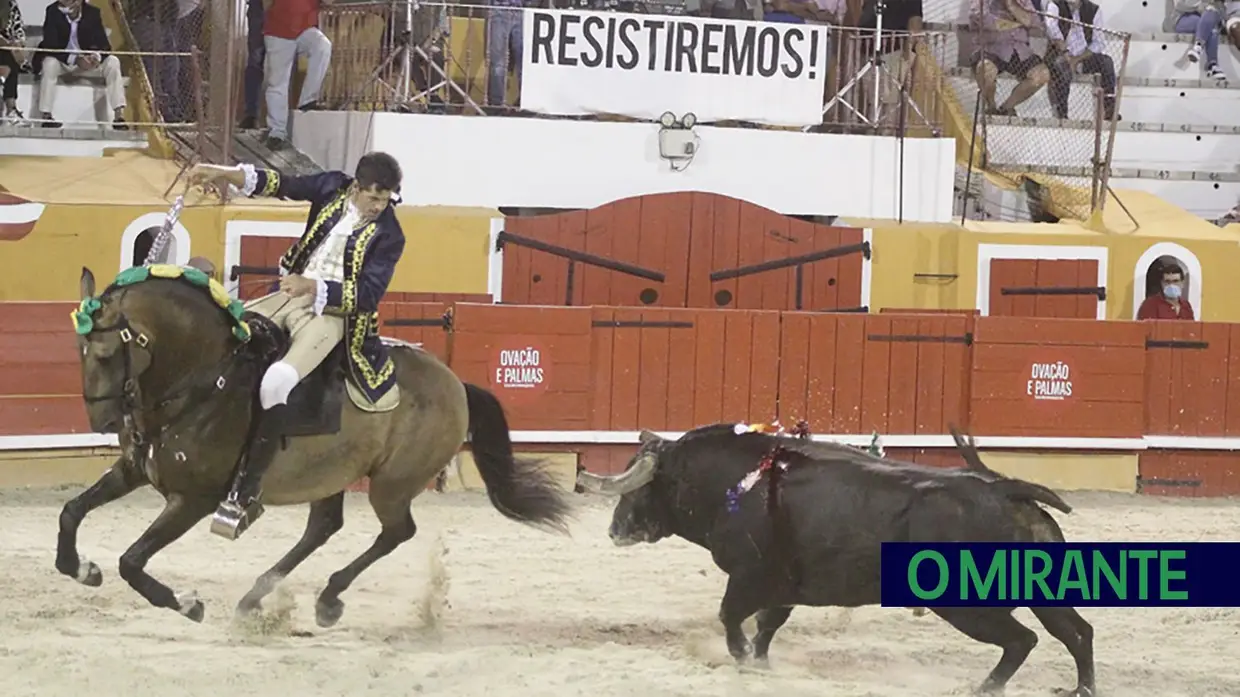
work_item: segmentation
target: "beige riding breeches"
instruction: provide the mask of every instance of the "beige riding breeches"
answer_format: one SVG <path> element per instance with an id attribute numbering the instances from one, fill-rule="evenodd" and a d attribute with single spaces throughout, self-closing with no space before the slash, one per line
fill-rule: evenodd
<path id="1" fill-rule="evenodd" d="M 294 297 L 282 291 L 278 291 L 269 295 L 254 299 L 244 304 L 246 309 L 268 317 L 288 332 L 291 340 L 290 348 L 281 361 L 296 369 L 299 380 L 307 376 L 321 363 L 344 336 L 344 323 L 341 317 L 315 314 L 313 308 L 314 296 Z"/>

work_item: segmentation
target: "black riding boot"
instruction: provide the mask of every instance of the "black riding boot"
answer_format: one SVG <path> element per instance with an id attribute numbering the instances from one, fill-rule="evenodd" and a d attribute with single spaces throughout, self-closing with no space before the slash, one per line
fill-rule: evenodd
<path id="1" fill-rule="evenodd" d="M 264 475 L 279 449 L 281 441 L 280 428 L 285 417 L 286 405 L 277 405 L 258 414 L 259 420 L 239 474 L 226 501 L 220 504 L 213 518 L 211 527 L 212 533 L 235 540 L 264 513 L 260 502 L 261 482 Z"/>

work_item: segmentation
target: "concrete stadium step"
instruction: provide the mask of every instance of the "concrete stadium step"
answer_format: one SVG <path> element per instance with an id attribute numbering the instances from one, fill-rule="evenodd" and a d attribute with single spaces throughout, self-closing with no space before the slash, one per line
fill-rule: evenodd
<path id="1" fill-rule="evenodd" d="M 29 74 L 20 75 L 18 90 L 18 108 L 29 118 L 38 118 L 38 112 L 51 111 L 55 119 L 67 125 L 83 126 L 99 122 L 108 123 L 112 120 L 111 105 L 108 104 L 103 80 L 94 78 L 80 78 L 62 81 L 56 92 L 55 103 L 50 110 L 42 104 L 35 110 L 35 96 L 38 89 L 34 76 Z M 130 79 L 126 77 L 123 81 L 127 87 Z"/>
<path id="2" fill-rule="evenodd" d="M 1174 171 L 1233 172 L 1240 161 L 1240 128 L 1191 126 L 1179 127 L 1122 122 L 1117 126 L 1111 166 Z M 1050 166 L 1076 166 L 1086 164 L 1062 161 L 1065 153 L 1092 153 L 1094 149 L 1094 130 L 1091 122 L 992 116 L 986 119 L 986 132 L 989 161 L 996 165 L 1004 164 Z M 1180 128 L 1197 129 L 1186 132 Z M 1175 130 L 1155 130 L 1169 127 Z"/>
<path id="3" fill-rule="evenodd" d="M 1240 89 L 1141 87 L 1125 87 L 1121 95 L 1119 110 L 1123 120 L 1148 123 L 1240 126 Z M 970 77 L 953 77 L 949 80 L 967 115 L 972 115 L 977 93 L 976 82 Z M 1092 120 L 1094 116 L 1094 105 L 1086 99 L 1074 95 L 1069 101 L 1069 118 L 1080 120 Z M 1037 94 L 1017 111 L 1048 116 L 1052 113 L 1045 92 Z M 1015 84 L 1015 80 L 1000 78 L 999 96 L 1005 96 Z"/>
<path id="4" fill-rule="evenodd" d="M 26 126 L 20 127 L 0 126 L 0 156 L 91 157 L 102 157 L 107 149 L 143 149 L 149 144 L 146 135 L 139 131 L 119 131 L 94 127 L 69 127 L 58 129 L 49 129 Z"/>
<path id="5" fill-rule="evenodd" d="M 1200 63 L 1191 63 L 1185 57 L 1194 40 L 1191 34 L 1145 33 L 1134 34 L 1130 43 L 1125 76 L 1158 79 L 1200 79 L 1205 68 L 1204 57 Z M 1227 42 L 1221 42 L 1219 49 L 1219 66 L 1228 77 L 1229 87 L 1240 87 L 1240 53 Z M 1117 62 L 1121 56 L 1114 56 Z"/>

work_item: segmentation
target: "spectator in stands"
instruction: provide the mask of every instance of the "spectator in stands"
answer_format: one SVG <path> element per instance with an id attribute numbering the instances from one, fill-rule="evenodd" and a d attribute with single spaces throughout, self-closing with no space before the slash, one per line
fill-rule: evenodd
<path id="1" fill-rule="evenodd" d="M 244 76 L 244 116 L 240 124 L 241 129 L 257 129 L 259 98 L 264 76 L 265 46 L 263 31 L 264 16 L 266 8 L 264 0 L 247 0 L 247 60 Z"/>
<path id="2" fill-rule="evenodd" d="M 1206 60 L 1206 77 L 1221 82 L 1227 77 L 1218 67 L 1219 35 L 1221 20 L 1221 16 L 1218 8 L 1213 0 L 1178 0 L 1174 9 L 1178 15 L 1175 26 L 1175 32 L 1185 34 L 1192 34 L 1196 37 L 1194 43 L 1185 56 L 1190 62 L 1199 63 L 1204 50 Z"/>
<path id="3" fill-rule="evenodd" d="M 980 0 L 971 4 L 970 25 L 972 30 L 978 33 L 978 49 L 972 57 L 974 74 L 982 94 L 983 103 L 987 114 L 1016 115 L 1015 107 L 1026 101 L 1049 81 L 1049 72 L 1041 57 L 1034 52 L 1030 44 L 1030 30 L 1039 27 L 1040 18 L 1026 0 Z M 1001 105 L 995 106 L 997 79 L 1000 72 L 1011 75 L 1020 81 Z"/>
<path id="4" fill-rule="evenodd" d="M 1048 94 L 1057 118 L 1064 119 L 1069 117 L 1068 100 L 1073 76 L 1077 73 L 1099 75 L 1103 96 L 1104 119 L 1110 120 L 1114 118 L 1117 79 L 1113 60 L 1107 53 L 1100 33 L 1094 30 L 1103 23 L 1099 6 L 1089 0 L 1060 0 L 1060 4 L 1048 1 L 1045 6 L 1046 35 L 1049 41 L 1047 62 L 1050 66 L 1050 82 Z M 1068 6 L 1068 14 L 1063 11 L 1061 4 Z"/>
<path id="5" fill-rule="evenodd" d="M 487 19 L 487 39 L 486 43 L 488 74 L 486 94 L 487 105 L 494 107 L 506 106 L 507 83 L 509 71 L 515 74 L 519 87 L 521 78 L 523 13 L 516 8 L 526 7 L 526 0 L 489 0 L 490 9 Z"/>
<path id="6" fill-rule="evenodd" d="M 320 6 L 331 5 L 335 0 L 270 0 L 264 19 L 265 76 L 268 135 L 266 146 L 276 150 L 286 147 L 288 136 L 288 91 L 296 59 L 300 56 L 307 56 L 308 65 L 298 102 L 298 111 L 317 110 L 320 93 L 331 59 L 332 43 L 318 27 Z"/>
<path id="7" fill-rule="evenodd" d="M 1173 319 L 1194 320 L 1194 312 L 1188 300 L 1182 297 L 1184 276 L 1182 268 L 1174 262 L 1163 263 L 1162 272 L 1161 293 L 1149 295 L 1142 303 L 1137 314 L 1136 320 L 1160 320 Z"/>
<path id="8" fill-rule="evenodd" d="M 684 5 L 686 14 L 694 16 L 729 19 L 763 20 L 765 10 L 763 0 L 685 0 Z"/>
<path id="9" fill-rule="evenodd" d="M 27 62 L 23 48 L 0 49 L 0 80 L 3 80 L 3 104 L 0 108 L 0 124 L 13 125 L 24 123 L 24 117 L 17 107 L 17 93 L 19 74 Z M 0 0 L 0 44 L 16 47 L 24 47 L 26 39 L 24 25 L 18 0 Z"/>
<path id="10" fill-rule="evenodd" d="M 59 0 L 48 5 L 43 25 L 43 37 L 36 52 L 34 64 L 40 75 L 40 110 L 44 128 L 59 128 L 62 124 L 55 122 L 49 108 L 55 103 L 55 94 L 61 76 L 101 78 L 105 81 L 107 99 L 114 112 L 113 129 L 128 130 L 122 115 L 126 101 L 119 58 L 109 53 L 112 49 L 98 8 L 79 0 Z"/>

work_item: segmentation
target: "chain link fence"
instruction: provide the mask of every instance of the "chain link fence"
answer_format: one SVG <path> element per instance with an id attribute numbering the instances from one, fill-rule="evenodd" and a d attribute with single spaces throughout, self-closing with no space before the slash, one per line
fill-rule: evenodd
<path id="1" fill-rule="evenodd" d="M 402 111 L 468 114 L 499 114 L 520 112 L 520 59 L 522 8 L 508 5 L 418 3 L 400 1 L 341 3 L 322 9 L 319 24 L 333 43 L 333 60 L 322 91 L 322 103 L 332 109 Z M 874 31 L 833 26 L 828 30 L 830 63 L 824 90 L 823 123 L 806 130 L 925 137 L 942 134 L 944 78 L 938 66 L 945 58 L 949 37 L 947 32 L 882 32 L 876 62 Z M 594 9 L 663 14 L 685 14 L 684 3 L 604 2 Z M 620 115 L 541 117 L 628 120 Z M 760 127 L 755 124 L 728 122 L 720 125 Z"/>
<path id="2" fill-rule="evenodd" d="M 1031 179 L 1047 192 L 1050 207 L 1067 216 L 1086 220 L 1101 210 L 1104 200 L 1127 60 L 1130 35 L 1073 20 L 1065 16 L 1035 10 L 1028 0 L 925 0 L 926 27 L 955 34 L 939 64 L 951 89 L 945 98 L 954 101 L 961 134 L 972 146 L 972 167 L 1003 175 L 1018 186 Z"/>

